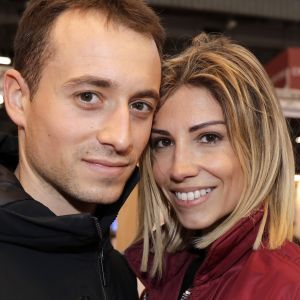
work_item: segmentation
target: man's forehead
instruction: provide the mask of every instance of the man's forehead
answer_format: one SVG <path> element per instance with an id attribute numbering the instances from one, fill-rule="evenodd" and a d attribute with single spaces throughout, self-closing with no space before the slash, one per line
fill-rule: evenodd
<path id="1" fill-rule="evenodd" d="M 69 32 L 73 30 L 77 30 L 80 34 L 81 29 L 85 27 L 87 21 L 90 25 L 92 20 L 96 24 L 98 29 L 102 29 L 104 31 L 111 27 L 116 30 L 119 25 L 114 22 L 107 22 L 107 16 L 104 12 L 93 10 L 84 11 L 77 9 L 71 9 L 73 10 L 68 10 L 64 12 L 57 18 L 52 27 L 51 34 L 53 38 L 59 38 L 61 33 L 65 32 Z"/>
<path id="2" fill-rule="evenodd" d="M 77 48 L 83 48 L 85 43 L 89 43 L 90 47 L 102 45 L 104 49 L 105 44 L 111 44 L 111 46 L 119 46 L 118 40 L 122 40 L 123 43 L 122 48 L 129 47 L 134 44 L 139 44 L 140 48 L 146 43 L 148 46 L 150 41 L 154 49 L 158 52 L 154 39 L 150 36 L 146 34 L 140 33 L 121 24 L 112 19 L 108 21 L 106 12 L 104 12 L 93 10 L 86 11 L 74 10 L 74 9 L 63 13 L 58 18 L 54 24 L 50 34 L 49 42 L 56 48 L 61 47 L 68 47 L 68 44 L 75 43 Z M 118 56 L 121 56 L 122 51 L 118 51 Z M 133 48 L 132 51 L 135 51 L 139 49 Z M 98 44 L 100 40 L 102 44 Z"/>

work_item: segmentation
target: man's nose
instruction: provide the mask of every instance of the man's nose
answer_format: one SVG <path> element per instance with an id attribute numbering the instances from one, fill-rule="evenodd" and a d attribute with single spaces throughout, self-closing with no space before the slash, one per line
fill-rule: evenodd
<path id="1" fill-rule="evenodd" d="M 170 175 L 171 179 L 172 180 L 176 182 L 181 182 L 185 180 L 187 178 L 197 176 L 199 172 L 197 161 L 195 161 L 195 158 L 191 150 L 185 148 L 187 147 L 182 147 L 176 148 L 173 159 L 171 169 Z"/>
<path id="2" fill-rule="evenodd" d="M 131 125 L 130 118 L 130 114 L 128 106 L 124 105 L 116 108 L 110 115 L 106 120 L 105 124 L 101 124 L 103 125 L 98 131 L 97 137 L 99 142 L 103 145 L 111 146 L 117 152 L 121 154 L 126 154 L 131 151 L 132 147 Z"/>

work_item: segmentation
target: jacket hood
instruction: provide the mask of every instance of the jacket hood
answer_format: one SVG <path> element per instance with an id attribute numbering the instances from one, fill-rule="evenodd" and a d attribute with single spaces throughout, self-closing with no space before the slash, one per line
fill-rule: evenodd
<path id="1" fill-rule="evenodd" d="M 15 169 L 18 163 L 18 140 L 17 136 L 11 135 L 4 133 L 0 132 L 0 164 L 5 166 L 12 171 Z"/>
<path id="2" fill-rule="evenodd" d="M 108 205 L 98 205 L 95 216 L 88 213 L 61 216 L 57 216 L 45 206 L 26 193 L 12 171 L 17 164 L 18 160 L 18 149 L 17 138 L 10 135 L 0 134 L 0 160 L 5 166 L 0 166 L 0 241 L 18 244 L 23 246 L 41 249 L 49 251 L 62 251 L 74 249 L 77 251 L 82 247 L 98 247 L 103 237 L 108 236 L 111 224 L 115 219 L 120 209 L 139 180 L 139 175 L 138 168 L 136 168 L 124 187 L 123 193 L 115 203 Z"/>

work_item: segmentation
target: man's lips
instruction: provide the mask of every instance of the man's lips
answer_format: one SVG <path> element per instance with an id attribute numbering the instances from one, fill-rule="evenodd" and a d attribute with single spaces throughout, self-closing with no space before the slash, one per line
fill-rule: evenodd
<path id="1" fill-rule="evenodd" d="M 127 161 L 113 161 L 102 159 L 82 159 L 83 161 L 88 163 L 91 164 L 100 165 L 106 167 L 116 168 L 120 168 L 127 167 L 130 163 Z"/>
<path id="2" fill-rule="evenodd" d="M 122 175 L 126 169 L 130 166 L 130 163 L 126 161 L 113 161 L 101 159 L 82 159 L 83 162 L 87 164 L 88 168 L 94 173 L 99 174 L 102 178 L 103 176 L 108 178 L 113 177 L 117 178 L 117 177 Z"/>

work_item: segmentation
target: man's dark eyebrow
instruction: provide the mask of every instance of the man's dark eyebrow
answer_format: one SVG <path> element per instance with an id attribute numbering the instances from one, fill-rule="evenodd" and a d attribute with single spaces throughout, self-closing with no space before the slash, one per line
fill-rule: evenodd
<path id="1" fill-rule="evenodd" d="M 189 128 L 189 132 L 193 132 L 200 129 L 213 125 L 224 124 L 225 126 L 225 121 L 219 120 L 215 120 L 217 121 L 210 121 L 206 122 L 196 125 L 193 126 Z"/>
<path id="2" fill-rule="evenodd" d="M 152 98 L 157 102 L 159 102 L 160 98 L 160 97 L 157 91 L 150 89 L 148 90 L 143 90 L 136 93 L 134 95 L 132 98 Z"/>
<path id="3" fill-rule="evenodd" d="M 71 87 L 79 85 L 85 85 L 83 84 L 99 87 L 108 88 L 114 86 L 118 85 L 117 84 L 108 79 L 95 76 L 87 75 L 83 75 L 85 76 L 82 76 L 70 79 L 70 80 L 65 83 L 64 84 L 65 87 Z"/>
<path id="4" fill-rule="evenodd" d="M 88 85 L 96 86 L 97 87 L 108 88 L 117 86 L 118 84 L 109 79 L 104 78 L 100 78 L 96 76 L 86 75 L 71 79 L 65 83 L 64 84 L 65 87 L 71 87 L 85 84 Z M 134 94 L 132 98 L 152 98 L 157 102 L 159 102 L 160 98 L 160 97 L 157 91 L 150 89 L 148 90 L 141 90 Z"/>
<path id="5" fill-rule="evenodd" d="M 152 128 L 151 133 L 154 133 L 166 136 L 170 136 L 170 133 L 167 131 L 154 128 Z"/>

